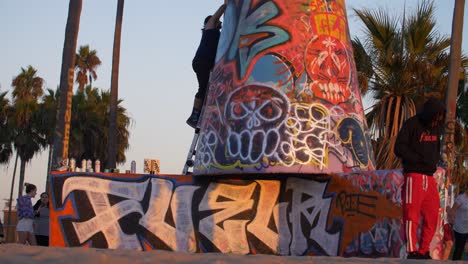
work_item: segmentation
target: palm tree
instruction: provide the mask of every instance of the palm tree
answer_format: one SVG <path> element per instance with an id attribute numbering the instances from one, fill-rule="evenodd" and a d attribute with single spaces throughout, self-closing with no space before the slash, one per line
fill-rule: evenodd
<path id="1" fill-rule="evenodd" d="M 107 91 L 101 91 L 88 85 L 83 92 L 77 91 L 73 98 L 73 113 L 71 121 L 70 140 L 70 156 L 78 160 L 87 159 L 95 160 L 98 159 L 104 164 L 108 161 L 107 150 L 109 130 L 105 128 L 109 127 L 109 111 L 110 93 Z M 131 124 L 131 120 L 126 111 L 122 106 L 118 105 L 117 114 L 117 132 L 118 136 L 117 153 L 117 163 L 125 162 L 125 151 L 129 146 L 128 142 L 130 135 L 128 128 Z M 119 100 L 118 104 L 123 101 Z"/>
<path id="2" fill-rule="evenodd" d="M 49 149 L 48 158 L 48 163 L 46 179 L 46 191 L 50 190 L 49 189 L 49 176 L 51 169 L 52 153 L 53 149 L 55 126 L 56 120 L 57 106 L 59 98 L 59 93 L 51 89 L 47 89 L 47 94 L 42 97 L 42 101 L 39 106 L 38 117 L 38 128 L 41 134 L 43 134 L 46 140 Z"/>
<path id="3" fill-rule="evenodd" d="M 13 104 L 10 121 L 11 126 L 9 127 L 13 128 L 13 144 L 16 151 L 20 158 L 20 178 L 19 183 L 18 196 L 21 196 L 24 181 L 25 169 L 26 165 L 40 149 L 46 145 L 45 138 L 40 133 L 37 126 L 38 122 L 37 116 L 38 104 L 38 99 L 43 95 L 43 79 L 35 74 L 38 71 L 31 66 L 29 66 L 25 69 L 21 67 L 21 73 L 13 79 L 12 83 L 13 91 L 12 96 L 13 100 Z"/>
<path id="4" fill-rule="evenodd" d="M 118 90 L 119 65 L 120 59 L 120 50 L 121 34 L 124 4 L 124 0 L 118 0 L 116 19 L 115 30 L 114 35 L 113 58 L 112 68 L 111 83 L 110 115 L 109 118 L 109 131 L 108 154 L 108 159 L 106 164 L 107 168 L 116 168 L 117 149 L 118 141 L 117 143 L 118 137 L 117 132 Z"/>
<path id="5" fill-rule="evenodd" d="M 53 169 L 57 168 L 63 165 L 63 161 L 68 159 L 68 146 L 71 111 L 71 105 L 73 84 L 75 61 L 75 56 L 82 6 L 82 0 L 70 0 L 69 5 L 68 17 L 66 26 L 64 46 L 62 58 L 62 62 L 59 91 L 61 96 L 58 105 L 58 109 L 55 133 L 53 153 L 52 155 Z"/>
<path id="6" fill-rule="evenodd" d="M 101 65 L 101 61 L 97 55 L 97 51 L 90 49 L 89 44 L 84 46 L 80 46 L 79 51 L 76 55 L 75 70 L 77 70 L 76 81 L 79 85 L 78 90 L 83 91 L 85 86 L 89 82 L 92 86 L 92 81 L 97 79 L 97 75 L 96 71 L 97 67 Z"/>
<path id="7" fill-rule="evenodd" d="M 435 29 L 434 6 L 432 1 L 422 1 L 414 12 L 403 19 L 401 24 L 397 18 L 391 17 L 386 10 L 379 10 L 373 11 L 368 9 L 354 10 L 365 26 L 366 37 L 364 43 L 354 38 L 353 45 L 359 79 L 362 88 L 367 86 L 375 102 L 367 117 L 372 136 L 376 139 L 376 163 L 378 169 L 387 169 L 400 167 L 400 160 L 392 153 L 397 134 L 405 120 L 416 114 L 416 109 L 423 104 L 426 98 L 431 96 L 443 99 L 447 85 L 448 67 L 448 55 L 447 50 L 450 44 L 450 39 L 439 35 Z M 463 68 L 467 66 L 466 60 L 464 60 Z"/>
<path id="8" fill-rule="evenodd" d="M 450 57 L 448 81 L 448 88 L 446 94 L 447 110 L 445 118 L 445 125 L 446 123 L 444 138 L 444 154 L 446 155 L 448 168 L 447 175 L 455 184 L 462 184 L 463 180 L 460 176 L 465 175 L 462 171 L 457 169 L 457 165 L 459 168 L 462 162 L 457 162 L 457 158 L 455 157 L 456 149 L 453 144 L 456 143 L 456 129 L 454 129 L 448 124 L 455 123 L 456 113 L 457 108 L 456 103 L 459 86 L 461 57 L 462 43 L 463 23 L 465 0 L 456 0 L 455 3 L 454 14 L 452 22 L 452 28 L 450 52 Z M 459 153 L 458 157 L 464 156 L 463 153 Z M 465 69 L 461 71 L 465 74 Z"/>
<path id="9" fill-rule="evenodd" d="M 12 129 L 8 125 L 8 119 L 11 107 L 9 100 L 6 98 L 7 92 L 2 92 L 4 93 L 0 93 L 0 164 L 8 163 L 12 154 Z"/>
<path id="10" fill-rule="evenodd" d="M 103 163 L 107 162 L 107 151 L 110 95 L 109 91 L 101 91 L 97 88 L 93 88 L 88 84 L 83 91 L 77 91 L 73 96 L 72 103 L 72 110 L 70 134 L 70 149 L 69 156 L 78 160 L 85 159 L 100 159 Z M 117 149 L 117 162 L 121 163 L 126 161 L 125 152 L 129 147 L 129 128 L 131 124 L 131 120 L 125 108 L 121 106 L 122 100 L 118 100 L 117 120 L 118 142 Z M 57 109 L 53 107 L 58 103 L 59 93 L 49 89 L 48 94 L 43 97 L 41 105 L 41 110 L 38 112 L 41 117 L 41 132 L 46 135 L 47 142 L 53 142 L 53 135 L 52 131 L 48 131 L 47 127 L 53 127 L 50 117 L 55 116 Z"/>
<path id="11" fill-rule="evenodd" d="M 103 142 L 107 142 L 107 138 L 105 134 L 107 127 L 107 123 L 105 122 L 106 116 L 97 110 L 100 108 L 100 100 L 99 90 L 88 85 L 83 92 L 77 91 L 73 98 L 72 113 L 72 117 L 71 121 L 72 127 L 70 133 L 70 157 L 74 157 L 78 160 L 85 159 L 93 159 L 101 158 L 101 154 L 102 152 L 100 146 Z"/>
<path id="12" fill-rule="evenodd" d="M 107 163 L 108 158 L 107 154 L 108 136 L 110 93 L 107 91 L 101 91 L 88 85 L 83 92 L 77 91 L 73 98 L 70 138 L 70 156 L 78 160 L 87 159 L 100 159 L 103 164 Z M 118 139 L 116 160 L 118 163 L 125 162 L 125 151 L 129 146 L 129 128 L 131 121 L 126 112 L 127 110 L 118 104 L 117 117 L 117 133 Z M 119 104 L 123 101 L 119 100 L 118 103 Z"/>
<path id="13" fill-rule="evenodd" d="M 13 152 L 13 144 L 13 129 L 11 126 L 11 122 L 9 122 L 11 115 L 11 111 L 12 107 L 8 99 L 6 98 L 7 92 L 2 92 L 4 93 L 0 93 L 0 164 L 8 163 Z M 5 223 L 7 225 L 11 225 L 11 218 L 12 202 L 13 198 L 14 186 L 16 175 L 17 164 L 18 158 L 18 152 L 16 155 L 12 178 L 11 183 L 11 187 L 9 200 L 8 207 L 8 216 Z M 7 232 L 7 237 L 11 233 Z"/>
<path id="14" fill-rule="evenodd" d="M 117 141 L 116 146 L 116 152 L 115 161 L 117 165 L 126 161 L 125 151 L 129 148 L 129 141 L 130 135 L 129 128 L 132 123 L 132 121 L 128 114 L 126 108 L 122 107 L 123 100 L 119 99 L 117 102 L 116 119 L 116 137 Z M 99 111 L 103 113 L 107 111 L 108 107 L 104 108 L 111 100 L 112 95 L 108 92 L 102 92 L 101 95 L 102 101 L 101 108 Z M 103 164 L 109 164 L 108 160 L 109 156 L 102 160 L 106 163 Z M 111 122 L 107 119 L 107 123 Z M 105 153 L 107 151 L 102 151 Z"/>

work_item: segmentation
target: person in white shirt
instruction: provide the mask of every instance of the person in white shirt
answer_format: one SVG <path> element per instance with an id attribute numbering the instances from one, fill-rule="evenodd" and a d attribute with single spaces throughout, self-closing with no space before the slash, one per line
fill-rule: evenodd
<path id="1" fill-rule="evenodd" d="M 464 183 L 461 188 L 464 192 L 462 194 L 458 195 L 452 208 L 449 214 L 449 219 L 452 224 L 453 222 L 454 240 L 455 240 L 454 247 L 454 251 L 453 255 L 452 260 L 461 260 L 462 258 L 465 246 L 468 236 L 468 179 L 465 179 Z"/>

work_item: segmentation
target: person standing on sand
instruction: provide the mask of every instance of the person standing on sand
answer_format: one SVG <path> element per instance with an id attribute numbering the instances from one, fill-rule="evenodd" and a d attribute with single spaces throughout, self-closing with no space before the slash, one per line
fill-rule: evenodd
<path id="1" fill-rule="evenodd" d="M 49 246 L 49 215 L 50 217 L 49 210 L 49 197 L 47 192 L 43 192 L 40 196 L 40 200 L 38 200 L 34 206 L 35 218 L 35 235 L 38 246 Z"/>
<path id="2" fill-rule="evenodd" d="M 0 244 L 3 243 L 4 237 L 3 225 L 1 221 L 1 218 L 0 221 Z"/>
<path id="3" fill-rule="evenodd" d="M 35 197 L 37 192 L 37 187 L 33 184 L 25 183 L 26 195 L 22 196 L 17 199 L 17 212 L 19 221 L 18 222 L 16 229 L 18 233 L 18 244 L 28 244 L 33 246 L 37 245 L 36 240 L 34 234 L 34 210 L 32 204 L 31 199 Z"/>
<path id="4" fill-rule="evenodd" d="M 461 260 L 463 255 L 466 243 L 468 239 L 468 179 L 465 179 L 463 185 L 461 186 L 462 194 L 458 195 L 452 208 L 449 214 L 449 219 L 453 226 L 454 236 L 455 240 L 454 247 L 454 252 L 451 260 Z"/>
<path id="5" fill-rule="evenodd" d="M 429 250 L 429 246 L 437 227 L 438 213 L 440 205 L 440 199 L 436 182 L 433 176 L 440 158 L 440 140 L 442 129 L 443 119 L 445 115 L 445 106 L 438 100 L 434 98 L 430 98 L 424 103 L 423 111 L 406 121 L 398 134 L 394 150 L 395 154 L 401 159 L 403 164 L 404 180 L 402 194 L 403 224 L 404 224 L 407 244 L 407 259 L 431 259 Z M 417 232 L 419 225 L 419 221 L 421 217 L 425 218 L 421 227 L 421 237 L 418 242 Z"/>

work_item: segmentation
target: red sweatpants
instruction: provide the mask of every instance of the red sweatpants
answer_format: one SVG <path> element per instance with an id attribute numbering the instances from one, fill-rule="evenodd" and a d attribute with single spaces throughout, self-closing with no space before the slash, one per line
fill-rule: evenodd
<path id="1" fill-rule="evenodd" d="M 403 206 L 403 220 L 407 242 L 407 252 L 412 252 L 417 251 L 422 254 L 424 254 L 429 251 L 429 246 L 437 227 L 438 213 L 440 205 L 440 200 L 437 186 L 435 180 L 432 176 L 416 173 L 406 173 L 404 176 L 403 190 L 402 194 Z M 421 238 L 419 242 L 419 250 L 415 247 L 418 241 L 417 236 L 417 231 L 419 224 L 420 216 L 424 217 L 421 229 Z"/>

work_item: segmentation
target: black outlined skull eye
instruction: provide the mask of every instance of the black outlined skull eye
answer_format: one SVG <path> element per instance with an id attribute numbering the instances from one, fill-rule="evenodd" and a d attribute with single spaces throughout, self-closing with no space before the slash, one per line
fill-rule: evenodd
<path id="1" fill-rule="evenodd" d="M 240 120 L 246 118 L 250 111 L 247 109 L 244 103 L 245 102 L 231 102 L 230 106 L 231 110 L 230 112 L 231 114 L 231 118 L 234 120 Z"/>
<path id="2" fill-rule="evenodd" d="M 258 111 L 258 114 L 259 118 L 260 118 L 266 122 L 269 122 L 274 121 L 280 118 L 284 110 L 280 107 L 280 103 L 276 97 L 273 101 L 267 101 L 262 104 L 257 111 Z"/>

